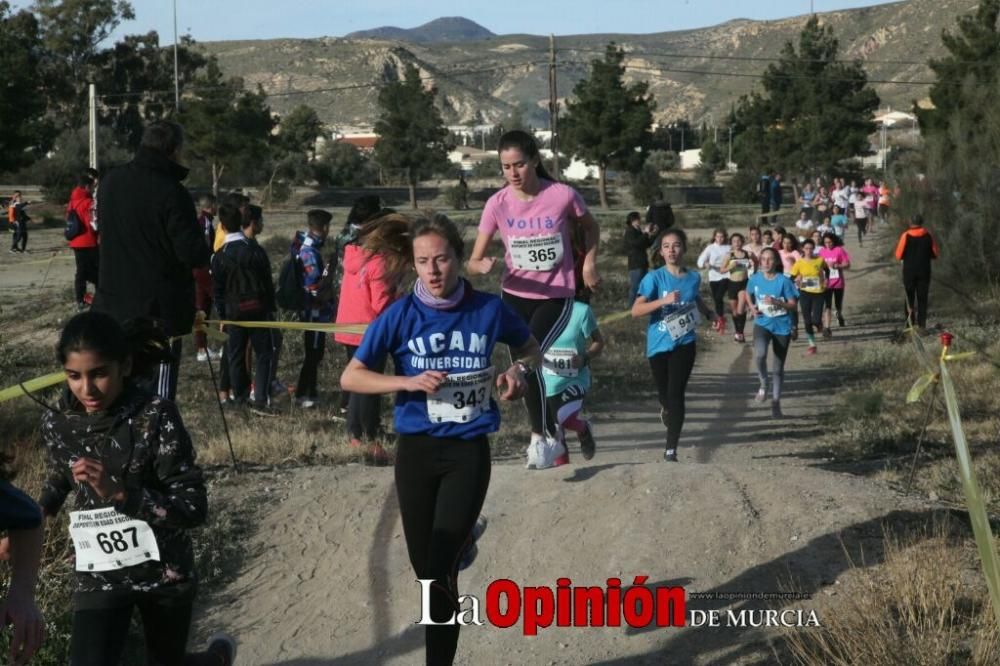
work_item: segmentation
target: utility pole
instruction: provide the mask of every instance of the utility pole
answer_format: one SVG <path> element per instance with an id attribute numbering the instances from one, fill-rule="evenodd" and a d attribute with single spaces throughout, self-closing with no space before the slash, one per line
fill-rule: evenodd
<path id="1" fill-rule="evenodd" d="M 96 104 L 96 87 L 92 82 L 89 86 L 89 128 L 88 132 L 89 140 L 89 166 L 94 169 L 98 169 L 98 158 Z"/>
<path id="2" fill-rule="evenodd" d="M 730 164 L 732 164 L 733 128 L 730 123 L 729 130 L 729 140 L 728 149 L 729 155 L 728 159 L 727 168 L 728 169 Z"/>
<path id="3" fill-rule="evenodd" d="M 558 151 L 558 107 L 557 86 L 556 63 L 554 34 L 550 34 L 550 56 L 549 77 L 550 107 L 550 135 L 551 133 L 550 146 L 553 154 L 552 161 L 552 175 L 557 181 L 560 177 L 560 171 Z"/>
<path id="4" fill-rule="evenodd" d="M 175 112 L 179 114 L 179 81 L 178 52 L 177 17 L 177 0 L 173 0 L 174 43 L 173 47 L 174 65 L 174 76 L 175 98 Z"/>

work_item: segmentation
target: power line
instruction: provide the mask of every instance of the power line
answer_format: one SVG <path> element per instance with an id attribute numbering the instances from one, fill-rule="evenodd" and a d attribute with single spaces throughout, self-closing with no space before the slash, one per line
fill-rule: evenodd
<path id="1" fill-rule="evenodd" d="M 313 89 L 278 92 L 264 92 L 267 97 L 282 97 L 311 94 L 384 87 L 389 82 L 372 82 Z M 522 63 L 475 70 L 467 70 L 460 72 L 440 72 L 440 74 L 420 77 L 420 81 L 431 81 L 442 78 L 454 78 L 463 76 L 515 69 L 543 64 L 547 64 L 547 61 L 531 61 L 533 62 Z M 173 94 L 173 90 L 148 91 L 117 93 L 98 95 L 98 99 L 107 99 L 131 97 L 143 97 Z M 230 90 L 232 86 L 215 86 L 213 87 L 189 88 L 184 91 L 196 93 Z"/>

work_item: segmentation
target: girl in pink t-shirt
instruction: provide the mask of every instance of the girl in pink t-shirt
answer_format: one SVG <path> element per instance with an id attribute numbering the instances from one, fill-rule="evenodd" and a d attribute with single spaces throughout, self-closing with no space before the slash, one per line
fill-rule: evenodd
<path id="1" fill-rule="evenodd" d="M 537 144 L 531 135 L 522 131 L 511 131 L 501 137 L 498 150 L 506 186 L 488 199 L 482 214 L 477 238 L 468 263 L 470 273 L 488 274 L 499 259 L 485 256 L 492 239 L 498 231 L 505 248 L 503 274 L 501 280 L 503 302 L 519 313 L 539 342 L 544 353 L 563 331 L 571 315 L 576 286 L 572 237 L 577 224 L 582 228 L 584 256 L 582 274 L 586 288 L 595 289 L 600 281 L 596 265 L 599 234 L 598 224 L 589 212 L 580 194 L 567 185 L 554 181 L 542 166 Z M 538 368 L 532 368 L 528 378 L 528 391 L 525 399 L 531 421 L 532 444 L 542 438 L 558 440 L 554 417 L 546 411 L 544 380 Z"/>
<path id="2" fill-rule="evenodd" d="M 845 285 L 846 284 L 843 271 L 850 268 L 850 257 L 842 245 L 842 239 L 833 233 L 828 233 L 823 236 L 823 245 L 817 253 L 826 263 L 829 269 L 827 289 L 824 293 L 824 337 L 829 337 L 833 334 L 830 330 L 833 309 L 835 306 L 838 322 L 841 327 L 845 326 L 845 321 L 842 313 Z"/>

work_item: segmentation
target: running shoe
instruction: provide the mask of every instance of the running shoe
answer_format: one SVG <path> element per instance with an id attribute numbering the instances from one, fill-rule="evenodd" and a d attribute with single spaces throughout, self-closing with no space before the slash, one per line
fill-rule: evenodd
<path id="1" fill-rule="evenodd" d="M 661 407 L 660 412 L 660 418 L 661 422 L 664 427 L 669 427 L 669 420 L 668 422 L 669 414 L 665 408 Z"/>
<path id="2" fill-rule="evenodd" d="M 764 402 L 766 395 L 766 387 L 760 387 L 755 396 L 755 401 L 759 403 Z"/>
<path id="3" fill-rule="evenodd" d="M 298 406 L 303 409 L 310 409 L 316 407 L 317 401 L 315 398 L 303 397 L 297 401 Z"/>
<path id="4" fill-rule="evenodd" d="M 675 450 L 665 450 L 663 457 L 664 462 L 678 462 L 678 458 Z"/>
<path id="5" fill-rule="evenodd" d="M 222 631 L 211 636 L 208 641 L 207 653 L 217 657 L 220 666 L 233 666 L 237 650 L 237 645 L 233 637 Z"/>
<path id="6" fill-rule="evenodd" d="M 249 410 L 252 415 L 264 417 L 276 417 L 281 415 L 281 412 L 266 403 L 251 403 Z"/>
<path id="7" fill-rule="evenodd" d="M 846 325 L 845 320 L 843 316 L 839 311 L 837 314 L 838 322 L 840 327 L 845 327 Z"/>
<path id="8" fill-rule="evenodd" d="M 352 437 L 349 441 L 348 446 L 353 449 L 359 449 L 363 447 L 363 444 L 360 439 Z"/>
<path id="9" fill-rule="evenodd" d="M 594 457 L 596 449 L 596 444 L 591 425 L 587 421 L 584 431 L 578 435 L 580 443 L 581 452 L 584 460 L 590 460 Z"/>
<path id="10" fill-rule="evenodd" d="M 817 347 L 812 345 L 810 345 L 807 349 L 805 353 L 806 356 L 811 356 L 817 354 Z"/>
<path id="11" fill-rule="evenodd" d="M 724 317 L 718 317 L 713 325 L 715 332 L 720 336 L 724 334 L 726 329 L 726 321 Z"/>
<path id="12" fill-rule="evenodd" d="M 220 349 L 214 350 L 210 348 L 208 350 L 208 355 L 211 360 L 219 360 L 222 358 L 224 351 L 222 347 L 218 348 Z"/>
<path id="13" fill-rule="evenodd" d="M 798 328 L 794 328 L 792 331 L 791 336 L 791 340 L 795 341 L 799 338 Z"/>
<path id="14" fill-rule="evenodd" d="M 824 339 L 830 339 L 832 336 L 832 332 L 830 328 L 824 328 L 822 332 L 822 335 Z"/>
<path id="15" fill-rule="evenodd" d="M 478 554 L 477 542 L 486 529 L 488 521 L 486 516 L 481 514 L 477 519 L 466 545 L 460 558 L 458 569 L 460 571 L 467 569 L 474 561 Z"/>
<path id="16" fill-rule="evenodd" d="M 390 456 L 383 446 L 377 442 L 373 442 L 367 449 L 364 456 L 364 460 L 367 465 L 380 467 L 392 465 L 392 460 Z"/>
<path id="17" fill-rule="evenodd" d="M 772 418 L 782 418 L 783 416 L 781 409 L 779 400 L 773 400 L 771 406 L 771 412 Z"/>
<path id="18" fill-rule="evenodd" d="M 200 349 L 197 351 L 196 360 L 199 362 L 206 362 L 210 359 L 206 349 Z"/>

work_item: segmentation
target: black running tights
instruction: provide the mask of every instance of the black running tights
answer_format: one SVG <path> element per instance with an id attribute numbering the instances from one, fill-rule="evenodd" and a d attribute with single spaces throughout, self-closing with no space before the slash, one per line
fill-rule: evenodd
<path id="1" fill-rule="evenodd" d="M 676 449 L 685 418 L 685 391 L 694 365 L 696 354 L 696 343 L 677 346 L 673 351 L 659 353 L 649 358 L 649 363 L 658 394 L 659 403 L 667 413 L 667 426 L 666 449 Z"/>
<path id="2" fill-rule="evenodd" d="M 529 299 L 502 292 L 502 301 L 518 313 L 528 326 L 532 334 L 539 344 L 542 352 L 546 351 L 562 333 L 569 321 L 572 312 L 573 298 L 537 299 Z M 529 413 L 532 433 L 555 435 L 555 416 L 547 409 L 544 379 L 539 369 L 527 376 L 528 389 L 524 399 Z"/>
<path id="3" fill-rule="evenodd" d="M 430 615 L 435 622 L 448 621 L 458 609 L 457 568 L 463 549 L 470 538 L 484 501 L 490 480 L 491 464 L 489 444 L 486 435 L 470 440 L 437 438 L 425 435 L 400 435 L 395 464 L 395 480 L 402 524 L 409 557 L 417 579 L 434 581 L 430 588 Z M 456 653 L 460 626 L 455 625 L 425 626 L 426 663 L 433 666 L 452 664 Z"/>
<path id="4" fill-rule="evenodd" d="M 151 595 L 141 595 L 134 604 L 140 613 L 145 641 L 145 666 L 222 666 L 218 655 L 206 653 L 186 654 L 185 650 L 187 642 L 192 611 L 192 601 L 167 603 Z M 128 637 L 133 605 L 117 608 L 81 610 L 74 611 L 69 666 L 117 666 L 121 661 Z"/>

